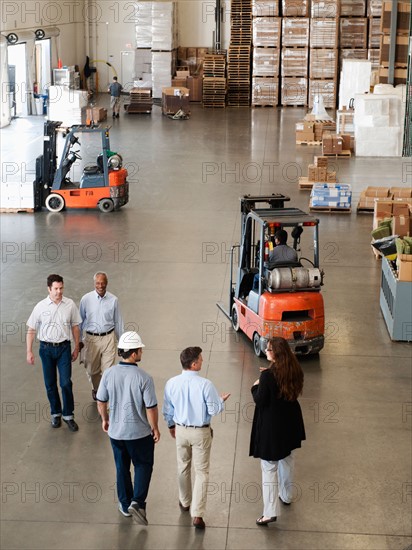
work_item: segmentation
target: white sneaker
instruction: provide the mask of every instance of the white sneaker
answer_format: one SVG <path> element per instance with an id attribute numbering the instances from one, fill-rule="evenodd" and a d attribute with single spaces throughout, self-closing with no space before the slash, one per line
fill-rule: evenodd
<path id="1" fill-rule="evenodd" d="M 128 511 L 131 515 L 136 523 L 138 523 L 141 525 L 148 525 L 148 522 L 146 516 L 146 511 L 138 506 L 138 504 L 134 501 L 133 500 L 130 506 L 129 505 Z"/>
<path id="2" fill-rule="evenodd" d="M 131 517 L 132 515 L 128 511 L 124 511 L 122 504 L 119 502 L 118 508 L 121 514 L 126 517 Z"/>

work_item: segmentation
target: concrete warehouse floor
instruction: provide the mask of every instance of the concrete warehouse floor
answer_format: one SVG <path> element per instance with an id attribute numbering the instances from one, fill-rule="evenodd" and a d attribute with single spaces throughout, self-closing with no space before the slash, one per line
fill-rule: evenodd
<path id="1" fill-rule="evenodd" d="M 104 214 L 97 211 L 77 211 L 6 214 L 1 215 L 2 260 L 1 265 L 2 317 L 1 386 L 2 407 L 1 442 L 2 517 L 1 549 L 137 549 L 141 550 L 244 549 L 405 549 L 412 544 L 411 521 L 412 484 L 411 477 L 411 346 L 390 340 L 379 306 L 381 266 L 370 250 L 371 215 L 355 215 L 359 194 L 367 185 L 411 185 L 411 158 L 354 158 L 335 161 L 339 181 L 353 184 L 353 214 L 320 214 L 321 264 L 325 271 L 326 345 L 318 357 L 301 359 L 306 381 L 301 402 L 308 436 L 296 459 L 296 499 L 268 529 L 257 527 L 254 520 L 262 514 L 259 461 L 247 456 L 253 409 L 250 388 L 266 359 L 256 359 L 250 341 L 234 331 L 215 303 L 228 298 L 230 246 L 240 240 L 239 195 L 281 192 L 291 196 L 291 205 L 307 210 L 310 193 L 298 190 L 297 180 L 321 148 L 294 145 L 294 126 L 304 115 L 303 108 L 205 110 L 193 104 L 191 119 L 174 121 L 162 116 L 158 106 L 151 115 L 124 115 L 112 122 L 111 147 L 122 154 L 130 174 L 130 202 L 119 212 Z M 160 419 L 161 439 L 156 448 L 154 471 L 147 506 L 149 526 L 144 528 L 121 516 L 117 509 L 114 462 L 108 437 L 102 431 L 84 369 L 78 361 L 72 365 L 78 433 L 51 429 L 37 344 L 35 367 L 26 364 L 25 323 L 35 303 L 47 296 L 46 276 L 56 271 L 65 278 L 65 295 L 77 301 L 93 287 L 92 276 L 98 269 L 109 272 L 109 290 L 117 295 L 128 327 L 137 329 L 146 345 L 141 366 L 154 376 L 160 407 L 166 379 L 180 372 L 179 353 L 185 346 L 200 345 L 204 351 L 203 375 L 211 379 L 220 391 L 232 392 L 224 413 L 213 420 L 214 436 L 205 532 L 195 532 L 189 516 L 179 511 L 176 475 L 175 445 L 164 422 Z M 32 180 L 35 160 L 42 150 L 43 117 L 16 120 L 1 132 L 3 178 L 14 181 L 21 175 Z"/>

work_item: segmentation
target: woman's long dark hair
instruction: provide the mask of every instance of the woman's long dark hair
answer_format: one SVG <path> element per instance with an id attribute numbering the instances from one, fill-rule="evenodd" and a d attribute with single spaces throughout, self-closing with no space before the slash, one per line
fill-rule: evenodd
<path id="1" fill-rule="evenodd" d="M 272 349 L 273 359 L 269 367 L 275 378 L 279 389 L 280 397 L 288 401 L 295 401 L 302 392 L 303 388 L 304 375 L 301 367 L 290 347 L 287 341 L 281 337 L 275 337 L 268 340 L 268 345 Z"/>

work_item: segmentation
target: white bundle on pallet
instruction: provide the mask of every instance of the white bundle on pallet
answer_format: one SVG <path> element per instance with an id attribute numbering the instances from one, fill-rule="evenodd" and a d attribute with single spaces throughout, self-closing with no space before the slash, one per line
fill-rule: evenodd
<path id="1" fill-rule="evenodd" d="M 135 9 L 137 10 L 136 27 L 136 48 L 152 48 L 152 2 L 140 2 L 135 4 Z"/>
<path id="2" fill-rule="evenodd" d="M 342 66 L 339 93 L 339 110 L 344 106 L 349 107 L 350 99 L 354 98 L 355 94 L 369 92 L 371 79 L 371 62 L 366 60 L 342 59 Z"/>
<path id="3" fill-rule="evenodd" d="M 403 132 L 403 115 L 404 111 L 401 96 L 394 94 L 355 94 L 355 111 L 354 116 L 356 156 L 401 156 L 402 152 Z"/>

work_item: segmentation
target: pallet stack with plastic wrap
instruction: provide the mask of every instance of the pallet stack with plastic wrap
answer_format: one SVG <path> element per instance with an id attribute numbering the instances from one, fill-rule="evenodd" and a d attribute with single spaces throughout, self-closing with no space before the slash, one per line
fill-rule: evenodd
<path id="1" fill-rule="evenodd" d="M 358 60 L 359 59 L 366 60 L 368 56 L 368 39 L 367 35 L 368 29 L 368 19 L 365 17 L 366 13 L 366 0 L 341 0 L 340 27 L 340 67 L 342 67 L 342 61 L 346 59 Z"/>
<path id="2" fill-rule="evenodd" d="M 279 16 L 279 4 L 278 0 L 252 0 L 252 41 L 253 45 L 252 62 L 252 106 L 278 106 L 280 48 L 281 32 L 281 19 Z"/>
<path id="3" fill-rule="evenodd" d="M 282 15 L 283 13 L 282 25 L 281 82 L 281 102 L 282 106 L 295 105 L 307 106 L 308 78 L 309 40 L 310 23 L 309 16 L 309 0 L 282 0 Z"/>
<path id="4" fill-rule="evenodd" d="M 407 73 L 408 57 L 410 20 L 411 14 L 411 0 L 398 0 L 397 7 L 396 43 L 395 52 L 395 61 L 394 84 L 406 84 Z M 381 28 L 381 39 L 380 56 L 379 83 L 387 83 L 389 70 L 389 52 L 392 2 L 383 1 L 382 7 Z"/>
<path id="5" fill-rule="evenodd" d="M 325 108 L 334 108 L 336 105 L 337 81 L 338 43 L 339 21 L 339 0 L 332 0 L 327 2 L 319 0 L 312 0 L 311 5 L 310 40 L 310 69 L 309 92 L 309 107 L 312 107 L 316 96 L 322 96 Z"/>

